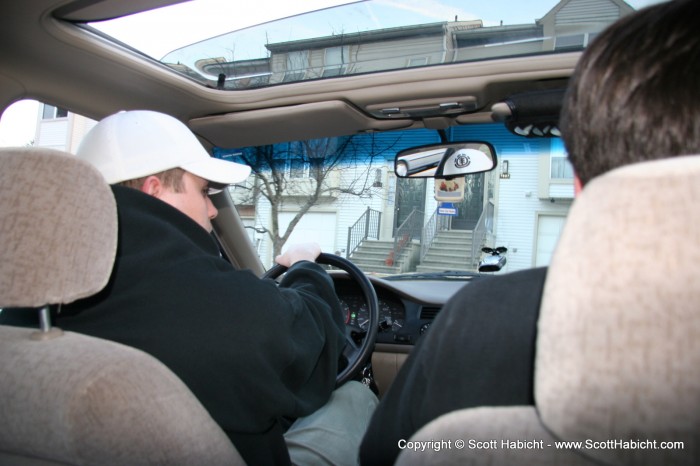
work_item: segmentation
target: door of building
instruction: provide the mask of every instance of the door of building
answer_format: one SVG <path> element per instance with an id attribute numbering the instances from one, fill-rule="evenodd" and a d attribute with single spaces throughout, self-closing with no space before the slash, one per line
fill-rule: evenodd
<path id="1" fill-rule="evenodd" d="M 419 225 L 423 225 L 423 221 L 426 191 L 426 179 L 415 178 L 411 179 L 407 178 L 399 178 L 397 181 L 397 188 L 396 203 L 394 219 L 394 231 L 404 223 L 414 209 L 415 209 L 420 221 L 415 222 Z"/>
<path id="2" fill-rule="evenodd" d="M 465 180 L 465 197 L 463 201 L 454 205 L 458 208 L 458 215 L 452 218 L 451 229 L 456 230 L 473 230 L 477 223 L 483 210 L 484 190 L 484 181 L 485 175 L 482 173 L 467 176 Z"/>
<path id="3" fill-rule="evenodd" d="M 550 261 L 566 220 L 565 215 L 543 214 L 539 214 L 537 221 L 537 232 L 535 258 L 534 266 L 539 267 L 549 265 Z"/>

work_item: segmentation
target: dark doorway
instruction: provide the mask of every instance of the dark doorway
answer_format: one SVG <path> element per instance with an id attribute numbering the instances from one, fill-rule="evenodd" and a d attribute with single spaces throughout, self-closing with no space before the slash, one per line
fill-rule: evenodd
<path id="1" fill-rule="evenodd" d="M 423 221 L 426 189 L 426 179 L 412 178 L 414 179 L 404 178 L 397 178 L 396 199 L 394 221 L 394 232 L 410 216 L 411 212 L 415 209 L 419 218 L 418 225 L 422 225 Z"/>
<path id="2" fill-rule="evenodd" d="M 465 182 L 465 197 L 463 201 L 455 205 L 458 209 L 458 215 L 452 218 L 451 229 L 456 230 L 473 230 L 476 225 L 483 210 L 484 190 L 484 183 L 485 175 L 482 173 L 467 176 Z"/>

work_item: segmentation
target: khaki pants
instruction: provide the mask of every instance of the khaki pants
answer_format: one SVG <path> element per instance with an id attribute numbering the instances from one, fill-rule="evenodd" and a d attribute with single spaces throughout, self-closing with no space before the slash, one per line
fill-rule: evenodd
<path id="1" fill-rule="evenodd" d="M 316 466 L 320 465 L 335 466 L 356 466 L 358 462 L 359 447 L 372 415 L 378 403 L 378 399 L 368 387 L 357 381 L 350 381 L 334 391 L 328 403 L 310 415 L 296 420 L 285 434 L 285 438 L 292 464 L 296 466 Z"/>

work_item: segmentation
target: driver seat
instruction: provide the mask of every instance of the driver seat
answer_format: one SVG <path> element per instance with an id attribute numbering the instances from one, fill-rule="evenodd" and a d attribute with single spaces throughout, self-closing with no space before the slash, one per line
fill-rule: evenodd
<path id="1" fill-rule="evenodd" d="M 69 154 L 49 149 L 0 149 L 0 308 L 39 313 L 42 328 L 36 329 L 0 325 L 0 464 L 26 465 L 144 465 L 149 464 L 178 465 L 207 464 L 245 465 L 240 456 L 225 434 L 186 386 L 164 365 L 144 352 L 116 343 L 50 327 L 48 306 L 65 304 L 98 292 L 109 280 L 117 248 L 117 209 L 110 187 L 93 167 Z"/>
<path id="2" fill-rule="evenodd" d="M 545 283 L 538 324 L 534 382 L 535 406 L 481 407 L 456 411 L 437 418 L 413 435 L 412 441 L 450 440 L 452 447 L 430 452 L 403 450 L 396 465 L 453 464 L 486 465 L 696 465 L 700 464 L 700 247 L 697 240 L 700 236 L 700 156 L 683 156 L 631 165 L 616 169 L 591 181 L 574 202 L 553 257 Z"/>

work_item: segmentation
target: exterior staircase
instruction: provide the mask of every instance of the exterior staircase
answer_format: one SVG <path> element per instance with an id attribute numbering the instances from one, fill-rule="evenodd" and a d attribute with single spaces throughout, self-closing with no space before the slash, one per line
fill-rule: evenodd
<path id="1" fill-rule="evenodd" d="M 471 256 L 473 232 L 470 230 L 446 230 L 437 232 L 437 235 L 421 263 L 417 267 L 417 272 L 437 272 L 449 270 L 457 270 L 476 271 L 479 264 L 470 264 Z M 479 257 L 475 258 L 478 262 Z"/>
<path id="2" fill-rule="evenodd" d="M 367 239 L 362 242 L 349 259 L 352 262 L 365 272 L 371 272 L 385 274 L 397 274 L 402 273 L 401 266 L 408 256 L 409 247 L 401 254 L 398 260 L 394 260 L 392 265 L 386 264 L 394 245 L 394 241 L 384 241 Z"/>
<path id="3" fill-rule="evenodd" d="M 469 230 L 448 230 L 439 231 L 425 257 L 413 271 L 408 268 L 408 263 L 412 248 L 406 248 L 399 258 L 390 265 L 387 261 L 393 248 L 394 242 L 368 239 L 363 241 L 350 258 L 352 262 L 365 272 L 383 274 L 396 274 L 414 271 L 417 272 L 440 272 L 448 270 L 477 271 L 480 254 L 475 258 L 476 263 L 470 264 L 473 232 Z"/>

